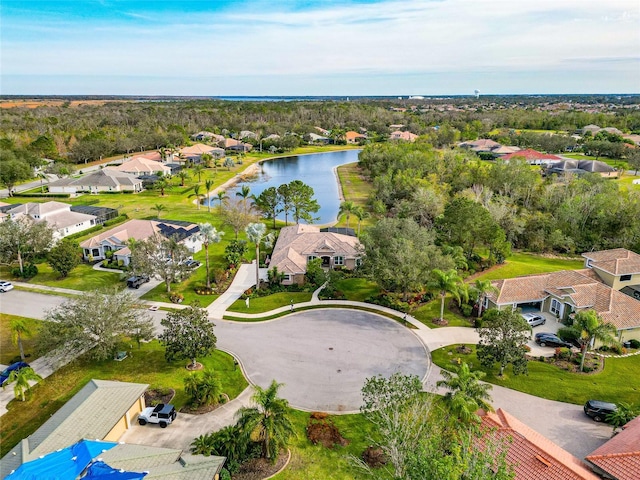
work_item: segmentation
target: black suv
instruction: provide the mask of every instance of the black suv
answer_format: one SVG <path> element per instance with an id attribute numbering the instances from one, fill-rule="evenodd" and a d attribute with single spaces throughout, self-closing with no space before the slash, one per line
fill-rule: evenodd
<path id="1" fill-rule="evenodd" d="M 608 415 L 616 411 L 618 407 L 612 403 L 595 400 L 588 400 L 584 406 L 584 411 L 586 415 L 592 418 L 597 422 L 601 422 L 607 419 Z"/>
<path id="2" fill-rule="evenodd" d="M 150 281 L 150 278 L 147 276 L 141 275 L 143 276 L 134 276 L 127 279 L 127 285 L 129 288 L 133 288 L 138 289 L 141 285 Z"/>
<path id="3" fill-rule="evenodd" d="M 562 347 L 571 348 L 574 346 L 570 343 L 566 342 L 561 339 L 556 335 L 552 333 L 546 333 L 542 332 L 535 335 L 535 342 L 539 345 L 543 347 L 547 346 L 554 347 Z"/>

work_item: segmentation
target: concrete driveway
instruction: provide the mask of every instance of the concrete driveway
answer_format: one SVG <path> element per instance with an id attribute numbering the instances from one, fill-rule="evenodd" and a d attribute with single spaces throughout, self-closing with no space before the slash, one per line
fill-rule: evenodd
<path id="1" fill-rule="evenodd" d="M 364 311 L 341 309 L 319 309 L 295 313 L 270 322 L 250 323 L 216 321 L 216 332 L 219 348 L 232 352 L 241 362 L 246 375 L 250 382 L 265 387 L 275 380 L 284 384 L 281 393 L 294 407 L 305 410 L 316 410 L 341 413 L 357 411 L 361 405 L 361 389 L 366 378 L 379 374 L 386 376 L 399 372 L 425 377 L 430 366 L 430 360 L 423 343 L 412 331 L 385 317 Z"/>

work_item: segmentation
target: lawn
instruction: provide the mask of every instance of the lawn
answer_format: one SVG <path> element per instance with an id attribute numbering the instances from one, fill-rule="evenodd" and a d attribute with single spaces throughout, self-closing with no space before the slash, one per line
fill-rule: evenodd
<path id="1" fill-rule="evenodd" d="M 367 203 L 373 186 L 363 176 L 360 170 L 357 162 L 344 165 L 337 168 L 338 175 L 345 201 L 351 201 L 357 206 L 362 207 L 365 211 L 370 213 Z M 358 226 L 358 220 L 355 215 L 351 215 L 349 221 L 349 227 L 353 228 L 357 230 Z M 374 219 L 370 217 L 362 220 L 361 227 L 365 228 L 374 224 Z M 341 215 L 336 226 L 347 227 L 346 219 L 346 215 Z"/>
<path id="2" fill-rule="evenodd" d="M 474 277 L 473 280 L 494 280 L 499 279 L 512 278 L 520 276 L 552 272 L 562 270 L 572 270 L 584 268 L 584 260 L 581 258 L 548 257 L 529 253 L 518 252 L 511 255 L 504 264 L 496 266 L 486 272 Z"/>
<path id="3" fill-rule="evenodd" d="M 445 369 L 451 369 L 457 359 L 472 365 L 474 370 L 481 369 L 488 375 L 483 379 L 488 382 L 544 398 L 581 405 L 589 399 L 597 399 L 615 403 L 626 402 L 638 406 L 640 397 L 640 383 L 632 380 L 637 378 L 637 373 L 640 369 L 640 355 L 621 358 L 610 358 L 605 360 L 605 366 L 602 372 L 594 374 L 579 374 L 567 372 L 553 365 L 531 360 L 528 365 L 529 374 L 514 376 L 508 366 L 504 379 L 497 378 L 498 366 L 490 371 L 481 366 L 475 354 L 475 345 L 469 345 L 473 352 L 465 356 L 455 351 L 455 345 L 432 351 L 433 362 Z"/>
<path id="4" fill-rule="evenodd" d="M 251 298 L 249 308 L 246 307 L 245 300 L 240 299 L 236 301 L 226 310 L 230 312 L 251 313 L 251 314 L 268 312 L 277 308 L 290 305 L 292 300 L 294 304 L 311 301 L 312 296 L 312 292 L 279 292 L 267 296 L 256 298 Z"/>
<path id="5" fill-rule="evenodd" d="M 59 370 L 32 389 L 33 394 L 27 402 L 11 401 L 8 406 L 9 412 L 3 416 L 0 426 L 1 457 L 19 441 L 31 434 L 91 379 L 97 379 L 144 383 L 149 384 L 151 388 L 164 387 L 176 389 L 176 396 L 172 402 L 179 408 L 187 402 L 183 381 L 189 373 L 184 367 L 188 361 L 184 360 L 168 363 L 164 357 L 164 348 L 155 340 L 138 349 L 135 345 L 131 350 L 131 355 L 121 362 L 110 360 L 99 362 L 91 361 L 84 357 L 76 360 Z M 219 374 L 223 389 L 232 399 L 248 386 L 239 368 L 235 366 L 233 357 L 221 351 L 215 351 L 211 356 L 197 359 L 208 369 L 215 371 Z"/>
<path id="6" fill-rule="evenodd" d="M 378 295 L 380 292 L 380 287 L 373 281 L 363 278 L 346 278 L 336 282 L 336 290 L 342 292 L 345 296 L 347 300 L 356 301 L 361 301 L 361 302 L 370 297 Z"/>
<path id="7" fill-rule="evenodd" d="M 431 320 L 440 317 L 441 299 L 437 298 L 411 312 L 412 316 L 430 328 L 439 328 L 443 326 L 435 324 Z M 447 326 L 449 327 L 454 326 L 472 327 L 473 325 L 470 320 L 449 310 L 448 305 L 452 298 L 448 295 L 445 300 L 444 318 L 449 322 Z"/>
<path id="8" fill-rule="evenodd" d="M 121 279 L 125 274 L 100 271 L 93 269 L 91 265 L 87 264 L 80 264 L 73 270 L 69 274 L 66 278 L 60 278 L 59 274 L 52 269 L 47 263 L 37 263 L 38 273 L 34 278 L 28 281 L 33 284 L 45 285 L 53 287 L 65 288 L 83 291 L 91 291 L 102 287 L 125 286 Z M 1 266 L 0 271 L 1 275 L 10 279 L 19 280 L 14 278 L 9 274 L 10 268 L 6 266 Z"/>
<path id="9" fill-rule="evenodd" d="M 13 344 L 10 324 L 13 319 L 23 319 L 28 329 L 31 333 L 31 336 L 22 338 L 23 346 L 27 362 L 30 362 L 38 358 L 35 349 L 37 338 L 37 334 L 41 321 L 33 319 L 0 313 L 0 363 L 6 365 L 19 360 L 19 351 L 18 346 Z"/>
<path id="10" fill-rule="evenodd" d="M 351 455 L 359 458 L 366 447 L 371 444 L 371 438 L 374 426 L 360 414 L 330 416 L 343 437 L 350 441 L 349 445 L 343 447 L 339 446 L 329 449 L 319 445 L 314 445 L 306 438 L 306 428 L 309 418 L 309 412 L 293 411 L 292 418 L 297 437 L 292 440 L 290 447 L 292 457 L 287 469 L 273 479 L 278 480 L 353 480 L 363 478 L 361 471 L 351 464 L 348 457 Z"/>
<path id="11" fill-rule="evenodd" d="M 593 156 L 589 156 L 581 153 L 563 153 L 562 156 L 569 158 L 580 160 L 597 160 L 605 163 L 616 168 L 623 167 L 624 169 L 628 169 L 628 165 L 626 161 L 621 159 L 614 159 L 601 156 L 597 158 Z"/>

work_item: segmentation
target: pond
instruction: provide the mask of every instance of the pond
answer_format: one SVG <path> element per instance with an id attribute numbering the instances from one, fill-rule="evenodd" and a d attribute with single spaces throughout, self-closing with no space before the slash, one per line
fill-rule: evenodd
<path id="1" fill-rule="evenodd" d="M 314 223 L 319 224 L 332 223 L 336 221 L 341 201 L 339 195 L 338 177 L 334 170 L 338 166 L 358 161 L 358 155 L 361 150 L 339 151 L 278 158 L 262 162 L 261 169 L 256 177 L 246 182 L 242 182 L 227 190 L 229 197 L 233 199 L 236 193 L 242 185 L 249 185 L 252 195 L 258 196 L 265 190 L 273 186 L 277 188 L 281 185 L 296 180 L 300 180 L 314 189 L 314 196 L 321 208 L 315 215 L 320 218 Z M 283 215 L 277 219 L 284 220 Z M 291 214 L 288 221 L 291 222 Z"/>

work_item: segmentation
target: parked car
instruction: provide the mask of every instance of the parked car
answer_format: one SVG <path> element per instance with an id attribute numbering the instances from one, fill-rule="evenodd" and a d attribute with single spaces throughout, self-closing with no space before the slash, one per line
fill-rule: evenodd
<path id="1" fill-rule="evenodd" d="M 143 275 L 141 276 L 134 276 L 127 279 L 127 285 L 129 288 L 133 288 L 138 289 L 141 285 L 150 281 L 150 277 Z"/>
<path id="2" fill-rule="evenodd" d="M 556 335 L 552 333 L 546 333 L 542 332 L 535 335 L 535 343 L 543 347 L 547 346 L 554 347 L 563 347 L 572 348 L 573 346 L 572 344 L 561 339 Z"/>
<path id="3" fill-rule="evenodd" d="M 617 407 L 615 404 L 607 402 L 596 400 L 588 400 L 584 405 L 584 411 L 586 415 L 590 417 L 597 422 L 601 422 L 607 420 L 608 415 L 616 411 Z"/>
<path id="4" fill-rule="evenodd" d="M 12 371 L 20 370 L 24 368 L 28 368 L 30 364 L 20 361 L 10 365 L 4 370 L 0 374 L 0 386 L 4 385 L 10 375 Z"/>
<path id="5" fill-rule="evenodd" d="M 533 327 L 541 325 L 544 325 L 546 322 L 546 318 L 540 315 L 535 314 L 531 313 L 523 313 L 522 316 L 529 325 L 529 326 Z"/>
<path id="6" fill-rule="evenodd" d="M 10 282 L 2 281 L 0 281 L 0 293 L 3 293 L 13 289 L 14 287 Z"/>
<path id="7" fill-rule="evenodd" d="M 188 267 L 194 269 L 199 267 L 201 264 L 201 263 L 192 259 L 188 260 L 187 260 L 183 263 Z"/>
<path id="8" fill-rule="evenodd" d="M 174 421 L 177 415 L 173 404 L 159 404 L 154 407 L 148 407 L 143 410 L 138 417 L 138 421 L 139 425 L 145 425 L 148 423 L 159 424 L 161 428 L 165 428 Z"/>

